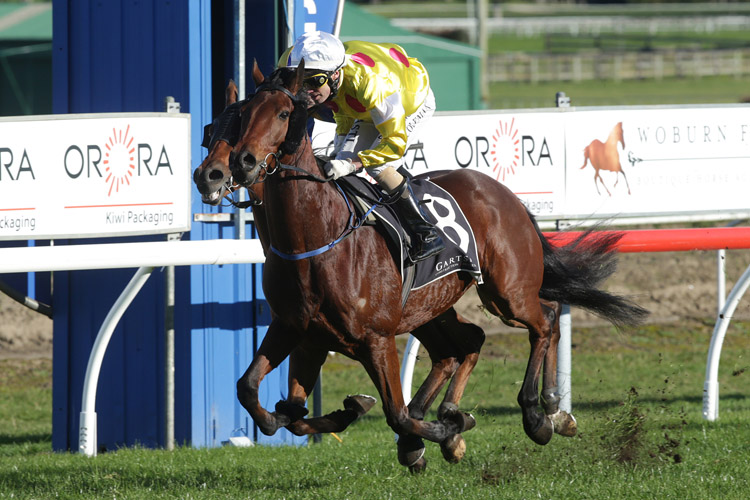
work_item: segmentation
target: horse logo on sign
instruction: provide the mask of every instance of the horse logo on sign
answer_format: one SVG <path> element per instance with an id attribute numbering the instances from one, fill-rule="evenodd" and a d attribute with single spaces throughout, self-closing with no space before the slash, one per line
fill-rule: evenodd
<path id="1" fill-rule="evenodd" d="M 627 179 L 620 162 L 617 144 L 621 143 L 624 150 L 625 146 L 622 123 L 621 121 L 615 125 L 604 143 L 596 139 L 584 148 L 584 163 L 581 169 L 585 168 L 589 162 L 595 170 L 594 180 L 598 195 L 601 194 L 599 190 L 598 183 L 600 182 L 610 197 L 611 193 L 604 183 L 599 170 L 614 171 L 617 175 L 614 186 L 619 182 L 620 172 L 625 180 L 629 196 L 631 193 Z"/>

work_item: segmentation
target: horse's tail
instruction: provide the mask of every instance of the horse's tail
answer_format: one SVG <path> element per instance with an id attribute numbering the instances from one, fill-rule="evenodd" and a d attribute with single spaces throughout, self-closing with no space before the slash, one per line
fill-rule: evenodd
<path id="1" fill-rule="evenodd" d="M 532 215 L 529 213 L 543 246 L 544 262 L 544 275 L 539 297 L 583 308 L 611 322 L 618 328 L 640 324 L 650 312 L 624 297 L 607 292 L 598 288 L 616 269 L 617 257 L 615 246 L 622 237 L 624 233 L 604 233 L 598 231 L 598 226 L 593 227 L 571 242 L 562 247 L 555 247 L 545 238 Z"/>
<path id="2" fill-rule="evenodd" d="M 589 161 L 589 146 L 586 146 L 583 151 L 584 157 L 584 162 L 582 166 L 582 167 L 579 168 L 582 169 L 586 167 Z"/>

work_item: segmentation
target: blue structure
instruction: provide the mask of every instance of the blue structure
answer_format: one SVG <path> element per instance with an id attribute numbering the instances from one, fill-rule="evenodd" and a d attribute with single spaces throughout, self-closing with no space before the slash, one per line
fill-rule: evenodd
<path id="1" fill-rule="evenodd" d="M 172 96 L 191 117 L 192 165 L 184 165 L 187 176 L 205 155 L 200 146 L 203 127 L 223 108 L 223 89 L 233 69 L 236 22 L 233 14 L 236 0 L 140 1 L 55 0 L 53 4 L 53 108 L 55 113 L 142 112 L 163 111 L 165 96 Z M 177 442 L 199 446 L 218 446 L 241 429 L 257 442 L 267 444 L 306 443 L 284 430 L 269 438 L 255 431 L 249 416 L 236 400 L 235 382 L 247 368 L 271 318 L 260 287 L 261 265 L 227 266 L 196 266 L 176 269 L 175 326 L 175 438 Z M 98 442 L 102 450 L 131 445 L 160 446 L 164 440 L 164 369 L 164 275 L 156 271 L 123 317 L 105 356 L 97 394 Z M 107 312 L 135 270 L 100 271 L 59 272 L 54 275 L 53 447 L 57 450 L 76 450 L 82 385 L 90 349 Z M 283 1 L 249 0 L 245 3 L 253 28 L 247 30 L 248 67 L 256 56 L 265 72 L 272 68 L 286 37 L 280 37 L 278 26 L 285 26 Z M 231 222 L 193 222 L 192 231 L 184 239 L 235 239 L 235 224 Z M 264 405 L 271 406 L 286 395 L 287 375 L 284 366 L 269 375 L 262 385 Z M 232 210 L 204 205 L 194 189 L 192 207 L 194 213 L 213 213 Z M 248 223 L 248 238 L 253 236 Z"/>

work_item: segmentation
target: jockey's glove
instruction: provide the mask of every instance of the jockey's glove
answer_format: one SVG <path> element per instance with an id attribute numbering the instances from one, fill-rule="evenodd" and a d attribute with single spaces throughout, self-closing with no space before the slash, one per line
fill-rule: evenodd
<path id="1" fill-rule="evenodd" d="M 324 164 L 323 168 L 327 177 L 333 179 L 337 179 L 355 172 L 356 168 L 350 159 L 334 159 Z"/>

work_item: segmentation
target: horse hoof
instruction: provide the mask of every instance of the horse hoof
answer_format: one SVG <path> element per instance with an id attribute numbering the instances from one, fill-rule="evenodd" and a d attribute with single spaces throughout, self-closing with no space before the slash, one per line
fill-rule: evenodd
<path id="1" fill-rule="evenodd" d="M 527 434 L 534 442 L 540 445 L 546 445 L 551 439 L 554 433 L 554 423 L 547 417 L 543 415 L 543 420 L 537 429 L 532 430 L 526 427 L 528 426 L 524 422 L 524 427 Z"/>
<path id="2" fill-rule="evenodd" d="M 363 395 L 348 395 L 343 402 L 345 409 L 354 411 L 360 417 L 367 413 L 376 403 L 377 401 L 374 397 L 367 395 Z"/>
<path id="3" fill-rule="evenodd" d="M 284 426 L 303 418 L 308 414 L 309 410 L 303 406 L 285 401 L 278 401 L 275 406 L 276 414 L 286 417 L 289 421 L 282 424 Z"/>
<path id="4" fill-rule="evenodd" d="M 399 436 L 397 444 L 398 456 L 399 463 L 410 468 L 417 466 L 420 461 L 424 459 L 425 447 L 423 441 L 419 437 L 412 435 L 406 435 L 404 436 Z"/>
<path id="5" fill-rule="evenodd" d="M 270 418 L 264 421 L 255 421 L 256 424 L 261 431 L 264 435 L 271 436 L 275 434 L 280 427 L 278 420 L 278 416 L 274 413 L 270 413 Z"/>
<path id="6" fill-rule="evenodd" d="M 461 434 L 457 434 L 440 443 L 441 452 L 446 461 L 453 464 L 457 463 L 465 456 L 466 450 L 466 444 Z"/>
<path id="7" fill-rule="evenodd" d="M 555 433 L 559 434 L 566 437 L 574 437 L 577 433 L 577 422 L 574 416 L 566 412 L 558 411 L 557 412 L 548 416 L 553 423 Z"/>
<path id="8" fill-rule="evenodd" d="M 410 472 L 413 474 L 418 474 L 422 472 L 426 469 L 427 463 L 426 459 L 422 456 L 417 462 L 412 465 L 408 467 Z"/>
<path id="9" fill-rule="evenodd" d="M 441 421 L 453 422 L 458 428 L 455 433 L 461 433 L 473 429 L 476 425 L 476 421 L 472 414 L 460 411 L 456 405 L 451 403 L 442 403 L 438 410 L 438 419 Z"/>
<path id="10" fill-rule="evenodd" d="M 468 431 L 472 429 L 476 426 L 476 421 L 472 414 L 470 413 L 464 413 L 465 419 L 465 424 L 464 429 L 461 431 L 464 432 Z"/>
<path id="11" fill-rule="evenodd" d="M 456 404 L 448 402 L 442 402 L 439 407 L 437 414 L 438 420 L 443 420 L 447 418 L 451 418 L 460 411 Z"/>

